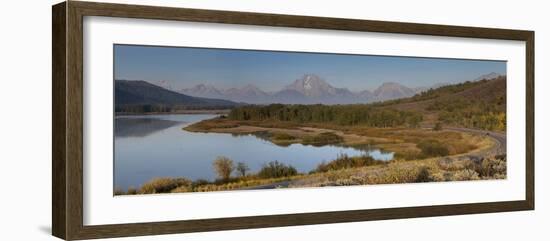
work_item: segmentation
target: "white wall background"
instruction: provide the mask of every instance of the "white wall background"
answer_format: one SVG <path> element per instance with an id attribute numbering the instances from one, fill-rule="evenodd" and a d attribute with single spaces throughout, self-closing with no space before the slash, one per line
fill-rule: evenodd
<path id="1" fill-rule="evenodd" d="M 536 211 L 413 219 L 247 230 L 126 238 L 120 240 L 184 240 L 193 241 L 240 240 L 388 240 L 547 240 L 550 236 L 547 228 L 550 221 L 549 177 L 546 173 L 550 168 L 549 159 L 544 154 L 548 143 L 544 136 L 550 132 L 547 122 L 550 115 L 550 109 L 544 104 L 550 102 L 548 94 L 550 70 L 546 68 L 550 63 L 550 29 L 547 23 L 550 19 L 545 1 L 526 0 L 522 1 L 468 1 L 408 0 L 362 1 L 341 0 L 335 1 L 305 0 L 232 0 L 158 1 L 131 0 L 122 2 L 164 4 L 196 8 L 277 13 L 412 22 L 536 30 L 536 149 L 540 151 L 536 153 Z M 0 228 L 0 240 L 57 240 L 49 234 L 51 229 L 51 54 L 51 13 L 50 6 L 58 1 L 35 0 L 31 1 L 10 1 L 3 3 L 0 15 L 1 36 L 0 41 L 0 99 L 1 107 L 0 130 Z"/>

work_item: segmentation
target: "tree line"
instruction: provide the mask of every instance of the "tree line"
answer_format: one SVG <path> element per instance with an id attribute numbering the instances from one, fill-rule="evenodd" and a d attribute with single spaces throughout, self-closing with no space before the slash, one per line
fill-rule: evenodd
<path id="1" fill-rule="evenodd" d="M 228 119 L 246 121 L 282 121 L 302 123 L 328 123 L 342 125 L 366 125 L 372 127 L 392 127 L 401 126 L 418 127 L 423 118 L 422 114 L 408 111 L 403 111 L 387 108 L 384 109 L 372 107 L 366 104 L 338 105 L 293 105 L 272 104 L 263 106 L 254 105 L 239 107 L 231 110 L 228 116 Z"/>

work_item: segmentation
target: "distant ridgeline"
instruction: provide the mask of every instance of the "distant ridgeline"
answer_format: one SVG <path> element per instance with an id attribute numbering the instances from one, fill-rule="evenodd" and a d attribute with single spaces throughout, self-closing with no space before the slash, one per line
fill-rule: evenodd
<path id="1" fill-rule="evenodd" d="M 506 76 L 500 76 L 492 79 L 484 79 L 477 81 L 471 81 L 427 90 L 412 97 L 369 104 L 337 105 L 290 105 L 274 104 L 262 106 L 245 106 L 234 108 L 228 116 L 229 119 L 238 120 L 264 121 L 268 120 L 279 121 L 288 121 L 302 123 L 328 123 L 342 125 L 362 125 L 374 127 L 393 127 L 400 126 L 417 127 L 421 125 L 433 126 L 437 121 L 452 126 L 491 130 L 506 131 Z"/>
<path id="2" fill-rule="evenodd" d="M 149 83 L 144 81 L 115 80 L 115 112 L 139 113 L 156 112 L 170 112 L 180 110 L 211 109 L 225 109 L 235 107 L 238 103 L 225 100 L 194 97 L 178 93 Z"/>

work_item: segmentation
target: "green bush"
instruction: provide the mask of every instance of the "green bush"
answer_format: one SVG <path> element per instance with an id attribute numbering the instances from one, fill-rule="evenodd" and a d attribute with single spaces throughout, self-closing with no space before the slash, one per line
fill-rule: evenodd
<path id="1" fill-rule="evenodd" d="M 277 161 L 272 161 L 267 164 L 266 163 L 258 173 L 257 176 L 261 178 L 272 178 L 287 177 L 297 175 L 298 173 L 296 169 L 290 165 L 286 165 Z"/>

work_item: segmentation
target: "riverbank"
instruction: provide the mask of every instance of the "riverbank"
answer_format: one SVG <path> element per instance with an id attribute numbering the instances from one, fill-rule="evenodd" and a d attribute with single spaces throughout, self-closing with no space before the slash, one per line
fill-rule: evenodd
<path id="1" fill-rule="evenodd" d="M 204 120 L 182 128 L 191 132 L 242 134 L 257 134 L 277 145 L 289 145 L 295 143 L 317 145 L 332 144 L 359 148 L 364 147 L 377 148 L 389 152 L 394 152 L 396 158 L 408 160 L 423 159 L 435 156 L 450 156 L 463 155 L 471 153 L 478 153 L 499 144 L 492 138 L 484 134 L 459 130 L 441 130 L 435 131 L 431 129 L 395 127 L 391 128 L 377 128 L 362 126 L 343 126 L 312 123 L 307 124 L 290 122 L 264 121 L 238 121 L 225 118 L 213 118 L 215 119 Z M 440 153 L 434 153 L 434 149 L 439 149 Z"/>

